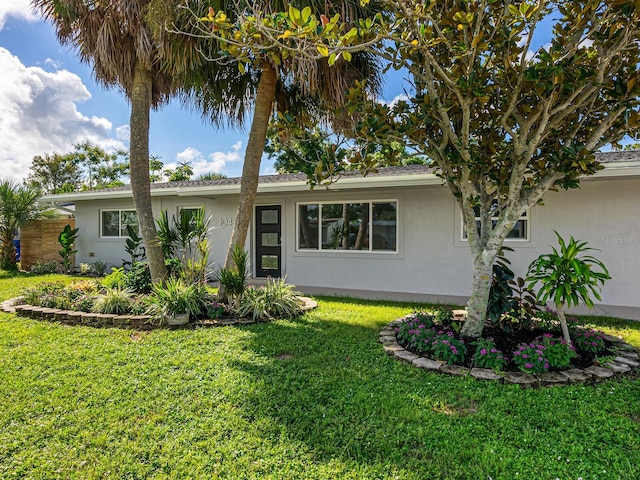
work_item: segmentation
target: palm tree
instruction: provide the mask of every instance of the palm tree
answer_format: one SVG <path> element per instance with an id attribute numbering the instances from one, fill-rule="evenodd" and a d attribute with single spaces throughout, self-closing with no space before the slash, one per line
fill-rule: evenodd
<path id="1" fill-rule="evenodd" d="M 14 269 L 16 265 L 16 254 L 13 240 L 19 229 L 22 226 L 28 221 L 38 216 L 41 210 L 38 200 L 40 194 L 39 190 L 25 186 L 18 185 L 8 180 L 0 180 L 0 268 L 5 269 Z"/>
<path id="2" fill-rule="evenodd" d="M 371 91 L 377 91 L 380 84 L 379 69 L 372 56 L 358 53 L 351 62 L 337 62 L 334 67 L 328 67 L 327 61 L 314 63 L 313 68 L 302 70 L 286 62 L 276 65 L 267 57 L 256 59 L 253 68 L 241 73 L 234 62 L 211 62 L 217 75 L 203 81 L 200 88 L 192 81 L 193 88 L 183 93 L 202 113 L 205 118 L 219 119 L 223 113 L 230 114 L 226 120 L 241 126 L 246 111 L 252 109 L 253 113 L 243 164 L 240 197 L 232 234 L 225 262 L 226 269 L 233 267 L 233 251 L 236 245 L 244 247 L 256 197 L 261 161 L 264 151 L 268 125 L 276 107 L 279 111 L 296 110 L 300 114 L 313 103 L 315 111 L 328 111 L 344 103 L 346 90 L 357 80 L 368 79 Z M 186 2 L 188 9 L 179 9 L 185 0 L 154 0 L 155 14 L 165 51 L 171 50 L 170 44 L 177 44 L 176 55 L 166 54 L 166 59 L 177 73 L 197 61 L 201 64 L 211 58 L 219 57 L 217 41 L 213 38 L 202 38 L 201 26 L 194 19 L 205 15 L 209 7 L 224 11 L 230 17 L 236 16 L 241 9 L 254 7 L 256 3 L 233 0 L 209 2 L 194 0 Z M 366 13 L 357 2 L 344 0 L 333 3 L 317 0 L 309 0 L 308 4 L 316 11 L 330 16 L 339 12 L 344 20 L 354 21 Z M 273 0 L 259 3 L 262 12 L 276 12 L 286 10 L 291 2 L 284 0 Z M 199 61 L 193 58 L 194 51 L 202 53 Z M 167 34 L 167 25 L 170 31 L 182 33 L 178 35 Z M 181 56 L 181 52 L 192 52 L 188 57 Z M 188 43 L 192 45 L 190 50 L 183 46 Z"/>
<path id="3" fill-rule="evenodd" d="M 101 2 L 82 0 L 32 0 L 34 7 L 42 12 L 44 18 L 53 24 L 60 42 L 76 48 L 81 61 L 92 65 L 95 79 L 105 86 L 121 88 L 131 104 L 130 129 L 130 174 L 133 198 L 153 280 L 156 284 L 163 281 L 166 271 L 162 250 L 156 240 L 156 233 L 151 204 L 149 168 L 149 116 L 151 108 L 157 108 L 168 100 L 176 91 L 176 84 L 173 77 L 161 70 L 161 50 L 154 42 L 145 16 L 150 0 L 112 0 Z"/>

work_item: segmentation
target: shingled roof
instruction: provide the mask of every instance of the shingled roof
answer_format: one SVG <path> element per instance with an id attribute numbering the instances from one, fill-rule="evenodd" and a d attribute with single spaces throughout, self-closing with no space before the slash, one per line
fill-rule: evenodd
<path id="1" fill-rule="evenodd" d="M 162 195 L 162 190 L 175 192 L 179 190 L 186 189 L 193 191 L 213 189 L 214 190 L 222 188 L 229 191 L 229 187 L 239 186 L 241 182 L 241 177 L 207 180 L 196 180 L 173 182 L 151 183 L 152 196 Z M 415 176 L 416 180 L 421 176 L 429 175 L 434 178 L 434 168 L 426 165 L 406 165 L 380 168 L 377 172 L 369 173 L 366 178 L 377 180 L 393 180 L 393 177 L 411 177 Z M 78 200 L 97 196 L 104 198 L 112 193 L 116 197 L 121 197 L 131 190 L 131 185 L 83 192 L 74 192 L 67 194 L 47 195 L 42 199 L 57 201 L 72 197 Z M 625 166 L 626 163 L 640 162 L 640 150 L 632 151 L 600 152 L 596 154 L 599 161 L 606 165 Z M 259 185 L 265 187 L 270 185 L 283 184 L 283 190 L 288 188 L 284 185 L 306 184 L 307 178 L 305 174 L 298 173 L 294 174 L 282 174 L 264 175 L 259 177 Z M 347 180 L 351 183 L 361 178 L 363 182 L 367 182 L 359 171 L 349 171 L 341 174 L 342 180 Z"/>

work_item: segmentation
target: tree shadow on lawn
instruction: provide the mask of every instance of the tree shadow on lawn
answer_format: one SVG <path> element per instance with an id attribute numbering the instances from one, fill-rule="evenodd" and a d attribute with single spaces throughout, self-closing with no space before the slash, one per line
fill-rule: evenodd
<path id="1" fill-rule="evenodd" d="M 260 385 L 241 400 L 249 421 L 267 417 L 281 426 L 287 438 L 308 445 L 320 463 L 338 458 L 345 462 L 412 474 L 419 478 L 479 478 L 507 472 L 524 474 L 527 468 L 522 456 L 533 456 L 531 475 L 545 472 L 563 477 L 564 467 L 558 469 L 557 457 L 576 458 L 576 436 L 582 457 L 592 457 L 590 461 L 612 468 L 620 451 L 637 450 L 637 443 L 626 435 L 640 433 L 637 423 L 639 386 L 635 382 L 617 381 L 592 387 L 574 386 L 555 389 L 527 390 L 516 387 L 430 373 L 400 362 L 386 355 L 378 341 L 378 320 L 350 324 L 350 315 L 343 313 L 347 321 L 336 321 L 322 311 L 316 311 L 290 322 L 281 321 L 247 327 L 253 334 L 243 343 L 255 356 L 230 361 L 229 366 L 243 372 Z M 603 440 L 610 449 L 609 453 L 602 451 Z M 564 473 L 573 475 L 576 471 L 569 469 Z M 353 300 L 353 306 L 364 303 Z"/>

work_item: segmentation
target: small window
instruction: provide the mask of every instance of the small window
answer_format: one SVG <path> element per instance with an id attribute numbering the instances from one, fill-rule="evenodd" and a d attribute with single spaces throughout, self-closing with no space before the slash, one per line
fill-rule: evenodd
<path id="1" fill-rule="evenodd" d="M 204 216 L 204 207 L 180 207 L 178 213 L 178 218 L 182 223 L 182 217 L 185 217 L 185 221 L 188 221 L 192 227 L 196 222 L 196 218 L 199 216 Z"/>
<path id="2" fill-rule="evenodd" d="M 529 224 L 528 209 L 519 218 L 513 228 L 506 237 L 507 240 L 518 241 L 525 241 L 529 240 Z M 462 227 L 462 240 L 466 242 L 467 236 L 463 219 L 461 219 Z M 475 208 L 476 218 L 476 222 L 478 233 L 480 230 L 480 222 L 479 211 Z M 492 226 L 496 225 L 499 217 L 492 217 Z"/>
<path id="3" fill-rule="evenodd" d="M 130 225 L 137 230 L 138 228 L 138 222 L 137 215 L 135 210 L 101 210 L 101 236 L 114 238 L 127 237 L 127 225 Z"/>
<path id="4" fill-rule="evenodd" d="M 368 251 L 391 252 L 397 251 L 397 202 L 374 202 L 319 203 L 298 205 L 298 250 Z"/>

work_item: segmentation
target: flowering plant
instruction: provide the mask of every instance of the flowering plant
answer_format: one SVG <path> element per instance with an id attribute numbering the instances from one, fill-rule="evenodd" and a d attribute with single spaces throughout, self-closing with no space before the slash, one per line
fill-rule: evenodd
<path id="1" fill-rule="evenodd" d="M 574 331 L 572 338 L 573 338 L 574 345 L 579 351 L 596 354 L 602 352 L 606 349 L 604 336 L 603 332 L 590 329 L 583 329 Z"/>
<path id="2" fill-rule="evenodd" d="M 432 337 L 436 334 L 432 327 L 433 323 L 429 317 L 421 314 L 417 314 L 406 319 L 396 330 L 396 337 L 402 344 L 414 350 L 419 353 L 427 353 L 430 349 Z"/>
<path id="3" fill-rule="evenodd" d="M 206 311 L 206 315 L 208 319 L 217 319 L 222 317 L 226 312 L 226 306 L 223 304 L 215 300 L 210 299 L 203 303 Z"/>
<path id="4" fill-rule="evenodd" d="M 577 355 L 573 346 L 569 344 L 563 339 L 553 337 L 552 335 L 547 333 L 542 335 L 542 339 L 537 339 L 538 343 L 541 341 L 544 346 L 544 356 L 547 360 L 550 368 L 565 369 L 569 367 L 571 363 L 571 359 L 575 358 Z"/>
<path id="5" fill-rule="evenodd" d="M 507 364 L 507 360 L 503 353 L 495 347 L 495 344 L 492 338 L 480 338 L 475 342 L 476 349 L 474 357 L 474 366 L 480 368 L 484 368 L 498 370 L 502 370 Z"/>
<path id="6" fill-rule="evenodd" d="M 459 363 L 463 363 L 467 350 L 464 340 L 455 338 L 453 333 L 440 330 L 432 337 L 430 349 L 432 354 L 435 359 L 444 361 L 450 364 Z"/>
<path id="7" fill-rule="evenodd" d="M 535 341 L 529 344 L 520 344 L 515 352 L 513 352 L 512 359 L 513 362 L 519 370 L 531 373 L 542 373 L 548 371 L 549 367 L 549 363 L 545 356 L 545 346 L 542 344 Z"/>

